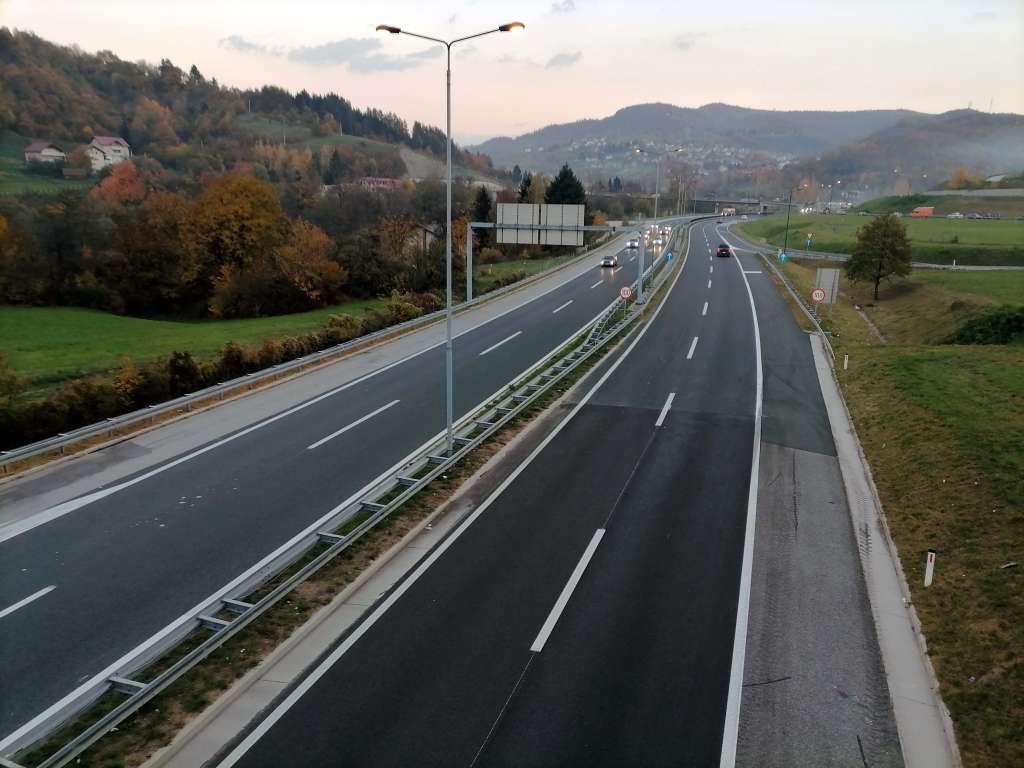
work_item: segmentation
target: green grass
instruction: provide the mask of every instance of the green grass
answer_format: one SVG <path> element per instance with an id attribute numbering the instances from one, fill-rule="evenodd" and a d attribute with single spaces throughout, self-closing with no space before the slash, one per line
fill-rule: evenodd
<path id="1" fill-rule="evenodd" d="M 480 265 L 475 267 L 474 287 L 477 295 L 483 294 L 489 290 L 501 279 L 513 274 L 522 272 L 528 277 L 570 260 L 573 256 L 558 256 L 538 259 L 524 259 Z"/>
<path id="2" fill-rule="evenodd" d="M 955 259 L 958 264 L 1001 265 L 1024 266 L 1024 221 L 923 219 L 903 218 L 912 246 L 912 259 L 927 263 L 950 264 Z M 872 219 L 851 215 L 800 214 L 791 216 L 789 232 L 789 248 L 804 249 L 807 233 L 813 233 L 811 249 L 818 251 L 849 253 L 856 241 L 857 230 Z M 776 247 L 783 247 L 786 228 L 786 216 L 770 216 L 739 225 L 740 230 L 751 237 L 763 240 Z"/>
<path id="3" fill-rule="evenodd" d="M 990 212 L 998 213 L 1003 217 L 1024 215 L 1024 197 L 982 197 L 963 195 L 943 195 L 915 194 L 914 195 L 881 197 L 867 201 L 851 209 L 855 212 L 863 210 L 878 213 L 901 212 L 908 215 L 916 206 L 934 206 L 936 215 L 941 216 L 956 212 L 966 215 L 973 212 L 984 214 Z"/>
<path id="4" fill-rule="evenodd" d="M 139 365 L 176 351 L 188 351 L 198 359 L 214 357 L 229 340 L 256 346 L 266 338 L 292 336 L 319 329 L 330 314 L 362 315 L 367 309 L 381 307 L 382 300 L 371 299 L 295 314 L 250 319 L 183 322 L 126 317 L 88 309 L 57 307 L 0 307 L 0 352 L 8 356 L 15 370 L 30 381 L 29 396 L 40 396 L 67 379 L 99 373 L 120 367 L 126 355 Z"/>
<path id="5" fill-rule="evenodd" d="M 0 131 L 0 195 L 10 195 L 28 193 L 51 194 L 67 190 L 80 189 L 87 189 L 95 183 L 95 179 L 69 179 L 45 176 L 29 172 L 25 166 L 23 150 L 30 140 L 10 131 Z"/>
<path id="6" fill-rule="evenodd" d="M 994 272 L 954 271 L 923 269 L 913 270 L 911 280 L 938 286 L 951 293 L 966 295 L 988 299 L 995 303 L 1024 304 L 1024 271 L 1000 271 Z"/>

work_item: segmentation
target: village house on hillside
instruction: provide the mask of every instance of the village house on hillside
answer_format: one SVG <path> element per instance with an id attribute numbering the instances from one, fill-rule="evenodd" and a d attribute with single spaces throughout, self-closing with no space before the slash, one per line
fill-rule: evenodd
<path id="1" fill-rule="evenodd" d="M 85 147 L 85 153 L 89 159 L 94 172 L 98 172 L 107 167 L 115 165 L 131 157 L 131 150 L 127 141 L 121 137 L 99 136 L 94 136 L 90 144 Z"/>
<path id="2" fill-rule="evenodd" d="M 58 145 L 44 141 L 34 141 L 24 148 L 24 157 L 26 164 L 39 163 L 64 163 L 68 159 L 66 154 Z"/>

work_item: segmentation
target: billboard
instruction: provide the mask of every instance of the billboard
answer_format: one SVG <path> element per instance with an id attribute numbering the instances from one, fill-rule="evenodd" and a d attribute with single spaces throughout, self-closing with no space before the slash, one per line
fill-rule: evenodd
<path id="1" fill-rule="evenodd" d="M 525 203 L 499 203 L 497 207 L 497 243 L 579 246 L 583 246 L 584 205 L 533 204 Z"/>
<path id="2" fill-rule="evenodd" d="M 836 268 L 818 268 L 816 275 L 816 288 L 823 290 L 825 294 L 825 299 L 820 303 L 835 304 L 838 295 L 841 269 Z"/>

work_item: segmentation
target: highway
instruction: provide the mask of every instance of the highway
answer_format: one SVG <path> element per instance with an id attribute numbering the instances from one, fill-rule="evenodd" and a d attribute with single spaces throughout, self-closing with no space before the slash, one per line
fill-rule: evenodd
<path id="1" fill-rule="evenodd" d="M 818 479 L 809 537 L 790 549 L 779 573 L 780 532 L 792 539 L 791 520 L 805 506 L 779 497 L 776 473 L 794 451 L 832 467 L 836 456 L 817 381 L 808 376 L 811 348 L 753 255 L 716 259 L 711 252 L 721 237 L 714 222 L 696 225 L 684 266 L 657 315 L 628 339 L 628 345 L 588 380 L 572 411 L 502 486 L 434 548 L 352 631 L 230 749 L 218 765 L 228 766 L 581 765 L 900 765 L 899 748 L 854 544 L 835 471 Z M 830 577 L 819 572 L 827 556 L 840 564 Z M 795 662 L 802 666 L 775 677 L 772 671 Z M 769 453 L 771 475 L 759 464 L 762 451 Z M 793 485 L 812 479 L 793 468 Z M 797 723 L 809 703 L 820 709 Z"/>
<path id="2" fill-rule="evenodd" d="M 150 639 L 336 508 L 443 429 L 443 347 L 432 346 L 356 378 L 199 447 L 170 457 L 113 483 L 87 487 L 88 492 L 47 511 L 7 536 L 0 528 L 0 650 L 6 663 L 0 669 L 0 734 L 10 734 L 96 674 L 110 675 L 123 655 Z M 635 279 L 636 262 L 623 252 L 618 273 L 594 267 L 548 292 L 457 337 L 455 348 L 457 416 L 467 412 L 561 343 L 613 301 L 619 287 Z M 52 494 L 89 476 L 87 460 L 64 464 L 27 488 Z M 0 491 L 5 506 L 32 504 L 23 485 Z M 189 420 L 217 420 L 217 409 Z M 301 388 L 303 376 L 279 389 Z M 332 370 L 344 371 L 349 362 L 341 361 Z M 131 440 L 117 449 L 130 454 Z M 595 266 L 601 253 L 588 257 Z"/>

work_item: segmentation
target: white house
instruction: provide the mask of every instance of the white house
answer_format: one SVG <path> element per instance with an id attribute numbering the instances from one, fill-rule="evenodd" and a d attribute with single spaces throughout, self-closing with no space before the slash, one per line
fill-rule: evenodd
<path id="1" fill-rule="evenodd" d="M 67 157 L 65 152 L 58 145 L 43 141 L 34 141 L 24 148 L 24 156 L 26 164 L 37 163 L 62 163 L 66 161 Z"/>
<path id="2" fill-rule="evenodd" d="M 85 147 L 85 152 L 89 159 L 94 173 L 103 169 L 117 164 L 131 157 L 131 150 L 129 144 L 122 137 L 94 136 L 91 143 Z"/>

